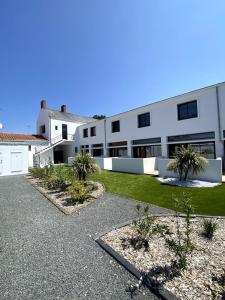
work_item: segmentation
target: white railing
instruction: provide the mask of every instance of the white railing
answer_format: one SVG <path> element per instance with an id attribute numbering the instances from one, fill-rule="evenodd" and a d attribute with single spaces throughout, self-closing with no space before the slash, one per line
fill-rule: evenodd
<path id="1" fill-rule="evenodd" d="M 35 152 L 36 154 L 42 151 L 47 149 L 48 148 L 49 148 L 62 141 L 74 141 L 75 137 L 75 135 L 73 134 L 67 134 L 67 139 L 63 139 L 62 136 L 62 134 L 59 135 L 51 139 L 50 144 L 49 141 L 46 141 L 39 145 L 35 147 Z"/>

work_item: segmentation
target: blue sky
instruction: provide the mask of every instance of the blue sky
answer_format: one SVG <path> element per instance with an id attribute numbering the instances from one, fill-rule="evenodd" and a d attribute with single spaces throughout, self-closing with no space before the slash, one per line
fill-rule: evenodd
<path id="1" fill-rule="evenodd" d="M 193 0 L 78 0 L 0 0 L 0 121 L 4 124 L 6 132 L 34 132 L 41 99 L 46 99 L 49 107 L 58 109 L 61 104 L 67 104 L 69 112 L 85 115 L 102 114 L 110 115 L 178 94 L 225 80 L 225 1 Z"/>

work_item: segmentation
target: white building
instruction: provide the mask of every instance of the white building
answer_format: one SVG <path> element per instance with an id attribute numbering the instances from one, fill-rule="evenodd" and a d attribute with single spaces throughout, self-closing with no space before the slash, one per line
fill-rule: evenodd
<path id="1" fill-rule="evenodd" d="M 102 120 L 96 120 L 92 118 L 78 116 L 67 112 L 64 104 L 59 111 L 47 108 L 45 99 L 41 101 L 41 108 L 37 122 L 37 135 L 43 137 L 40 144 L 32 145 L 28 166 L 33 164 L 43 166 L 50 162 L 57 163 L 67 163 L 69 157 L 73 157 L 80 151 L 90 152 L 93 157 L 128 157 L 132 158 L 161 157 L 167 158 L 172 156 L 181 145 L 189 145 L 202 155 L 210 159 L 219 158 L 224 158 L 225 144 L 225 82 L 224 82 L 160 101 L 106 118 Z M 4 140 L 0 141 L 0 156 L 1 154 L 1 146 Z M 33 155 L 33 162 L 31 156 Z"/>

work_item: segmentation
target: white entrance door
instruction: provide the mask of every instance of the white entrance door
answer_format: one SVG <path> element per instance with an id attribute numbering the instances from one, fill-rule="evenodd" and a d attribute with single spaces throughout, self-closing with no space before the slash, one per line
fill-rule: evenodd
<path id="1" fill-rule="evenodd" d="M 23 165 L 22 152 L 11 152 L 11 172 L 22 172 L 23 168 Z"/>
<path id="2" fill-rule="evenodd" d="M 3 172 L 3 156 L 1 152 L 0 153 L 0 176 Z"/>

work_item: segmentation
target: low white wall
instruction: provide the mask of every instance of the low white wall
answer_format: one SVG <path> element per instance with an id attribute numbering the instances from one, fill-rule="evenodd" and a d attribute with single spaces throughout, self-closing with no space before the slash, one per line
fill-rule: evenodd
<path id="1" fill-rule="evenodd" d="M 95 157 L 93 158 L 95 162 L 101 169 L 106 170 L 112 170 L 112 158 L 110 157 Z"/>
<path id="2" fill-rule="evenodd" d="M 206 181 L 213 182 L 222 182 L 222 162 L 221 158 L 217 158 L 219 159 L 209 159 L 204 171 L 196 175 L 189 175 L 189 179 L 193 179 Z M 162 177 L 177 177 L 179 176 L 175 173 L 167 170 L 167 166 L 170 160 L 171 159 L 158 159 L 158 166 L 159 176 Z"/>
<path id="3" fill-rule="evenodd" d="M 150 173 L 154 171 L 155 171 L 157 163 L 157 158 L 153 157 L 149 158 L 125 158 L 120 157 L 116 158 L 112 158 L 112 171 L 124 172 L 131 173 L 141 174 Z"/>
<path id="4" fill-rule="evenodd" d="M 39 163 L 40 167 L 43 167 L 49 164 L 50 160 L 52 164 L 54 161 L 53 148 L 50 149 L 40 154 L 39 155 Z"/>
<path id="5" fill-rule="evenodd" d="M 75 158 L 76 157 L 68 157 L 68 166 L 72 166 L 73 162 Z"/>

